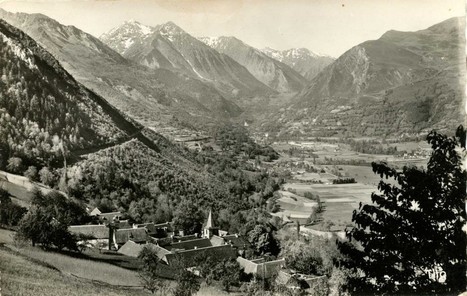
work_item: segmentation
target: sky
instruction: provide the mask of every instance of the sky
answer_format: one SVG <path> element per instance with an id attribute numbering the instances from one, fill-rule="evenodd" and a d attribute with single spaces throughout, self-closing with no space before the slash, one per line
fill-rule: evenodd
<path id="1" fill-rule="evenodd" d="M 171 20 L 193 36 L 234 36 L 257 48 L 269 47 L 280 50 L 300 47 L 304 47 L 316 52 L 337 57 L 352 47 L 364 41 L 377 39 L 388 30 L 414 31 L 423 29 L 452 17 L 465 15 L 465 0 L 280 0 L 0 0 L 0 8 L 13 12 L 42 13 L 64 24 L 74 26 L 97 37 L 128 20 L 135 20 L 146 25 L 154 26 Z"/>

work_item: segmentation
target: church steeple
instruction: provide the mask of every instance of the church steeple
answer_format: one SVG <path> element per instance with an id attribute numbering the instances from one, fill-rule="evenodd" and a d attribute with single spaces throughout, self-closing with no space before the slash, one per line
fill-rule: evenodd
<path id="1" fill-rule="evenodd" d="M 213 227 L 212 217 L 212 213 L 210 209 L 209 213 L 205 228 L 209 228 L 208 229 Z"/>
<path id="2" fill-rule="evenodd" d="M 207 238 L 211 238 L 214 235 L 218 235 L 218 228 L 214 226 L 213 220 L 212 217 L 212 212 L 210 209 L 206 223 L 203 230 L 203 236 Z"/>

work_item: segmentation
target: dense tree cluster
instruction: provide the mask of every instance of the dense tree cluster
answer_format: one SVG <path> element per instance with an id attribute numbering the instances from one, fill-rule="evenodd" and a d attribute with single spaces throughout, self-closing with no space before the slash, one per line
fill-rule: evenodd
<path id="1" fill-rule="evenodd" d="M 52 191 L 46 195 L 43 195 L 40 190 L 36 189 L 33 194 L 30 208 L 26 215 L 20 221 L 17 235 L 21 238 L 31 241 L 34 246 L 37 243 L 46 248 L 55 247 L 59 249 L 67 248 L 68 250 L 77 251 L 77 238 L 68 231 L 68 226 L 74 224 L 83 224 L 87 222 L 88 216 L 83 206 L 78 202 L 68 198 L 56 191 Z"/>
<path id="2" fill-rule="evenodd" d="M 266 161 L 271 161 L 279 158 L 279 154 L 270 147 L 268 146 L 261 146 L 254 142 L 249 135 L 248 131 L 243 127 L 238 125 L 230 124 L 220 126 L 214 133 L 215 142 L 220 146 L 223 151 L 227 151 L 233 153 L 233 155 L 238 155 L 242 154 L 246 155 L 248 159 L 255 159 L 255 157 L 262 156 L 264 157 Z"/>
<path id="3" fill-rule="evenodd" d="M 397 146 L 387 146 L 383 145 L 378 142 L 374 141 L 362 140 L 356 141 L 358 140 L 348 140 L 351 150 L 361 153 L 370 154 L 394 155 L 402 155 L 407 152 L 405 151 L 398 151 Z"/>
<path id="4" fill-rule="evenodd" d="M 339 179 L 334 179 L 332 180 L 332 184 L 346 184 L 357 183 L 355 179 L 356 178 L 337 178 Z"/>

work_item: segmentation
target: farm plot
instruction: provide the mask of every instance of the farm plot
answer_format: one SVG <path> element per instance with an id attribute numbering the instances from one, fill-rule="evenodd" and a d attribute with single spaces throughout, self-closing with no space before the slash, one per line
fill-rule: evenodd
<path id="1" fill-rule="evenodd" d="M 352 213 L 354 209 L 358 208 L 360 202 L 365 203 L 371 203 L 371 193 L 378 190 L 375 186 L 367 185 L 358 183 L 356 184 L 336 184 L 332 185 L 324 184 L 312 184 L 286 183 L 284 188 L 290 188 L 296 191 L 298 195 L 302 195 L 306 192 L 310 192 L 320 197 L 320 201 L 324 203 L 323 221 L 331 221 L 337 224 L 345 224 L 351 222 Z"/>
<path id="2" fill-rule="evenodd" d="M 280 217 L 286 221 L 296 221 L 301 224 L 305 224 L 312 211 L 313 207 L 317 206 L 317 203 L 302 196 L 286 191 L 278 191 L 281 196 L 277 201 L 282 210 L 277 213 L 272 214 Z"/>

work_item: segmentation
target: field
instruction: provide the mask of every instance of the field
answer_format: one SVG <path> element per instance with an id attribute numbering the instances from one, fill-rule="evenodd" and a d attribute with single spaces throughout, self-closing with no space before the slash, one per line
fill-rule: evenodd
<path id="1" fill-rule="evenodd" d="M 293 213 L 296 215 L 300 214 L 308 217 L 311 213 L 310 208 L 305 207 L 303 204 L 303 196 L 305 192 L 310 192 L 320 197 L 321 202 L 323 202 L 324 208 L 322 219 L 324 221 L 331 221 L 337 225 L 341 225 L 343 226 L 351 222 L 352 213 L 354 209 L 358 208 L 360 202 L 365 203 L 371 203 L 371 193 L 377 190 L 376 187 L 359 183 L 355 184 L 338 184 L 334 185 L 328 184 L 314 184 L 292 183 L 286 183 L 283 187 L 293 189 L 297 194 L 293 196 L 300 196 L 301 199 L 294 200 L 289 198 L 287 201 L 286 207 L 283 207 L 284 202 L 280 203 L 284 210 L 284 213 L 290 212 L 289 209 L 293 209 Z"/>
<path id="2" fill-rule="evenodd" d="M 30 181 L 25 177 L 4 172 L 5 171 L 0 171 L 0 187 L 8 191 L 12 196 L 12 200 L 16 203 L 24 207 L 29 207 L 32 195 L 31 191 L 35 187 L 39 188 L 45 195 L 52 190 L 46 187 L 42 184 L 36 183 Z"/>
<path id="3" fill-rule="evenodd" d="M 427 159 L 422 157 L 409 159 L 392 155 L 378 154 L 368 154 L 356 152 L 351 150 L 349 144 L 318 142 L 291 142 L 289 143 L 273 143 L 272 146 L 277 151 L 281 152 L 281 160 L 298 160 L 298 157 L 290 157 L 287 153 L 291 148 L 304 151 L 303 160 L 307 161 L 311 163 L 332 165 L 334 163 L 339 164 L 345 161 L 363 162 L 368 164 L 372 162 L 386 161 L 391 164 L 401 167 L 407 165 L 426 166 Z M 409 152 L 415 151 L 418 149 L 426 151 L 429 147 L 426 142 L 401 142 L 403 143 L 386 144 L 385 147 L 396 146 L 399 152 L 405 150 Z M 313 160 L 310 150 L 317 157 Z"/>
<path id="4" fill-rule="evenodd" d="M 284 221 L 297 221 L 301 224 L 305 224 L 312 211 L 312 207 L 316 206 L 316 202 L 310 200 L 299 195 L 286 191 L 279 191 L 280 197 L 277 202 L 281 206 L 281 211 L 272 215 L 282 217 Z"/>
<path id="5" fill-rule="evenodd" d="M 70 275 L 63 274 L 59 271 L 38 262 L 34 262 L 3 247 L 0 247 L 0 263 L 1 280 L 0 284 L 2 295 L 32 295 L 36 296 L 61 295 L 79 296 L 84 295 L 149 295 L 140 289 L 130 289 L 118 287 L 114 287 L 76 278 Z"/>

